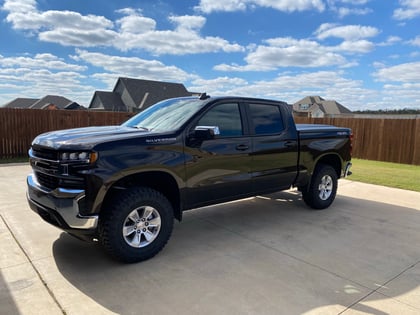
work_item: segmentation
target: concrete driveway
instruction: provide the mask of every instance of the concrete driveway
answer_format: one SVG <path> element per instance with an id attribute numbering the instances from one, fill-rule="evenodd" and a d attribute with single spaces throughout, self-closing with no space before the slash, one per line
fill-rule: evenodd
<path id="1" fill-rule="evenodd" d="M 0 166 L 0 314 L 288 314 L 420 314 L 420 193 L 405 191 L 341 180 L 337 199 L 331 208 L 323 211 L 313 211 L 306 207 L 296 192 L 285 192 L 187 212 L 182 223 L 175 224 L 173 235 L 165 249 L 153 259 L 142 263 L 125 265 L 109 260 L 98 245 L 81 242 L 42 221 L 27 205 L 25 195 L 25 178 L 30 169 L 27 165 Z"/>

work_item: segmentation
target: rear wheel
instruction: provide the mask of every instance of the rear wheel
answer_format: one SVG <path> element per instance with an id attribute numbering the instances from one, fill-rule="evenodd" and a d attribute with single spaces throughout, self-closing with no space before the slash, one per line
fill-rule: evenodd
<path id="1" fill-rule="evenodd" d="M 173 224 L 173 210 L 171 204 L 164 195 L 157 191 L 146 187 L 134 187 L 126 190 L 114 198 L 104 210 L 101 216 L 99 231 L 100 231 L 100 240 L 106 252 L 116 259 L 128 263 L 139 262 L 150 258 L 156 255 L 166 244 L 172 232 Z"/>
<path id="2" fill-rule="evenodd" d="M 310 182 L 309 186 L 302 189 L 302 197 L 306 204 L 314 209 L 318 209 L 318 210 L 327 208 L 331 205 L 335 198 L 337 189 L 337 174 L 331 166 L 323 164 L 319 164 L 316 168 Z"/>

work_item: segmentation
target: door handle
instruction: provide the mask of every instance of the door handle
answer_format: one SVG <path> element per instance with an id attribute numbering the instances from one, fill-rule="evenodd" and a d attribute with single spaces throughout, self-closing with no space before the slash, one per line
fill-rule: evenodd
<path id="1" fill-rule="evenodd" d="M 295 147 L 297 145 L 297 141 L 287 141 L 283 144 L 287 147 Z"/>
<path id="2" fill-rule="evenodd" d="M 244 144 L 240 144 L 236 146 L 236 150 L 243 151 L 248 150 L 249 148 L 249 146 Z"/>

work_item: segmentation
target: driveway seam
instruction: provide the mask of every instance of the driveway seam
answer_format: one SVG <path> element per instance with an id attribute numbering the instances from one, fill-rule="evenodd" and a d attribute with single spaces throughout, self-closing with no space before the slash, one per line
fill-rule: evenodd
<path id="1" fill-rule="evenodd" d="M 317 269 L 339 278 L 350 282 L 371 291 L 350 305 L 346 307 L 346 309 L 342 311 L 337 314 L 338 315 L 342 314 L 350 309 L 373 294 L 377 293 L 389 298 L 393 299 L 399 302 L 415 309 L 419 309 L 412 305 L 406 303 L 382 293 L 378 291 L 382 288 L 402 275 L 409 270 L 420 264 L 420 260 L 412 264 L 404 269 L 399 273 L 384 283 L 380 285 L 375 289 L 373 289 L 365 285 L 341 275 L 324 268 L 320 266 L 306 261 L 296 256 L 287 253 L 278 249 L 256 240 L 250 238 L 240 233 L 226 227 L 222 225 L 216 223 L 208 219 L 202 218 L 196 218 L 199 220 L 209 223 L 254 243 L 276 252 L 281 254 Z"/>
<path id="2" fill-rule="evenodd" d="M 398 302 L 415 309 L 418 310 L 418 308 L 412 305 L 387 295 L 381 292 L 377 292 L 391 282 L 398 278 L 409 270 L 413 268 L 420 263 L 420 260 L 415 263 L 409 266 L 399 273 L 381 285 L 380 285 L 375 289 L 371 292 L 367 294 L 341 312 L 336 315 L 338 315 L 343 314 L 354 306 L 361 302 L 367 298 L 371 295 L 375 293 L 377 293 L 384 296 L 385 297 L 398 301 Z"/>
<path id="3" fill-rule="evenodd" d="M 66 313 L 64 309 L 60 304 L 53 292 L 49 287 L 47 283 L 43 278 L 41 274 L 33 263 L 29 256 L 22 246 L 21 245 L 11 229 L 7 222 L 1 214 L 0 213 L 0 217 L 3 222 L 18 246 L 28 261 L 32 268 L 35 272 L 40 280 L 43 286 L 44 286 L 48 293 L 51 297 L 62 313 L 63 314 L 65 315 Z"/>

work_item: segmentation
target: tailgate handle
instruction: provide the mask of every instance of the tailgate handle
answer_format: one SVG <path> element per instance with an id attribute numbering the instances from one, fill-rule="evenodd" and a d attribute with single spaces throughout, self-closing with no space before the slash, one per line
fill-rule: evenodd
<path id="1" fill-rule="evenodd" d="M 240 144 L 236 146 L 236 150 L 243 151 L 248 150 L 249 148 L 249 146 L 244 144 Z"/>

